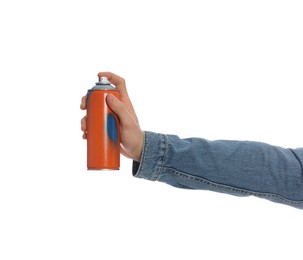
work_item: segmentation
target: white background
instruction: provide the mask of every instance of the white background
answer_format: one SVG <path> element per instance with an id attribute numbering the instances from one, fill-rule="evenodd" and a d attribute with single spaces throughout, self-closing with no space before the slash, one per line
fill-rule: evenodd
<path id="1" fill-rule="evenodd" d="M 259 0 L 249 1 L 201 1 L 187 0 L 119 1 L 65 0 L 39 1 L 3 0 L 0 5 L 1 46 L 0 51 L 1 120 L 0 207 L 0 259 L 176 259 L 276 259 L 302 259 L 303 211 L 255 198 L 241 198 L 204 191 L 192 191 L 177 189 L 164 184 L 132 178 L 130 161 L 123 158 L 120 172 L 86 172 L 86 143 L 81 137 L 80 120 L 86 112 L 79 110 L 81 97 L 95 84 L 98 71 L 111 71 L 124 77 L 143 130 L 176 134 L 182 137 L 196 136 L 211 139 L 255 140 L 285 147 L 303 147 L 302 103 L 303 69 L 303 6 L 302 1 Z"/>

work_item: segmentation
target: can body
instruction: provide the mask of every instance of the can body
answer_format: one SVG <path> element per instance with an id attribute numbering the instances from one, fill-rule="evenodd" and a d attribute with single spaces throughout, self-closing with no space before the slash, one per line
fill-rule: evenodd
<path id="1" fill-rule="evenodd" d="M 115 96 L 119 98 L 119 92 L 115 89 L 109 89 L 100 87 L 102 88 L 89 90 L 87 97 L 87 166 L 88 170 L 102 170 L 106 169 L 111 170 L 119 170 L 120 164 L 120 127 L 118 118 L 107 105 L 106 96 L 110 93 L 114 94 Z"/>

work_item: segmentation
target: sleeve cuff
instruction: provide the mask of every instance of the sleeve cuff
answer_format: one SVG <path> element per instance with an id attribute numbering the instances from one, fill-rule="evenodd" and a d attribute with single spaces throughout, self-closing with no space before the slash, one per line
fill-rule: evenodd
<path id="1" fill-rule="evenodd" d="M 155 133 L 146 131 L 144 134 L 144 143 L 142 152 L 141 161 L 140 162 L 134 161 L 133 162 L 132 172 L 134 177 L 136 177 L 154 181 L 157 179 L 162 169 L 163 164 L 167 149 L 167 143 L 166 136 L 162 134 Z"/>

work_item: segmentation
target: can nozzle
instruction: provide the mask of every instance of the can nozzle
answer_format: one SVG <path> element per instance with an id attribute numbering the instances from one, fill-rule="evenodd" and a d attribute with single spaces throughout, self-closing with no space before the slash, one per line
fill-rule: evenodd
<path id="1" fill-rule="evenodd" d="M 103 76 L 99 77 L 99 83 L 102 84 L 112 84 L 108 81 L 107 77 Z"/>

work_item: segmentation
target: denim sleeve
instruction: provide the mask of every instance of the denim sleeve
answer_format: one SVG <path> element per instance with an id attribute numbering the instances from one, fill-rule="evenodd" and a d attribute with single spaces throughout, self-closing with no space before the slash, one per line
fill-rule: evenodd
<path id="1" fill-rule="evenodd" d="M 166 183 L 179 188 L 208 190 L 226 193 L 233 195 L 242 196 L 252 195 L 268 199 L 275 202 L 287 204 L 299 208 L 303 208 L 303 174 L 302 170 L 303 160 L 303 148 L 292 149 L 288 149 L 259 142 L 245 141 L 231 141 L 223 140 L 211 141 L 200 138 L 194 138 L 182 139 L 174 135 L 167 135 L 150 132 L 145 132 L 145 137 L 142 155 L 140 162 L 133 162 L 133 175 L 136 177 L 154 181 L 158 181 Z"/>

